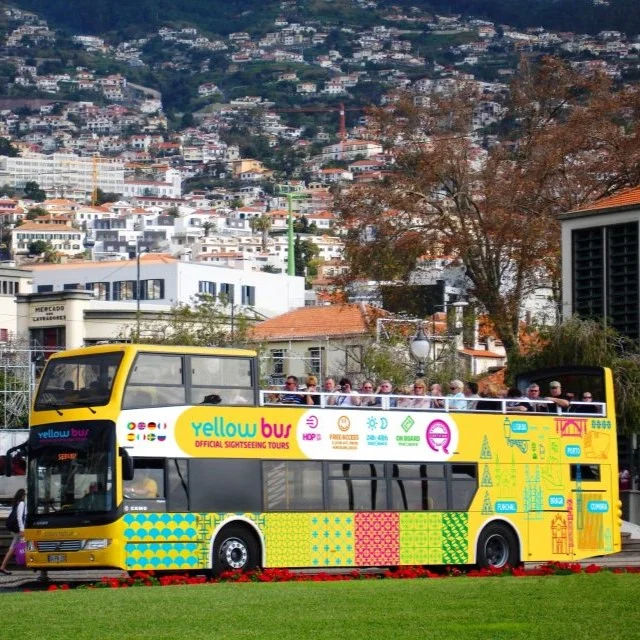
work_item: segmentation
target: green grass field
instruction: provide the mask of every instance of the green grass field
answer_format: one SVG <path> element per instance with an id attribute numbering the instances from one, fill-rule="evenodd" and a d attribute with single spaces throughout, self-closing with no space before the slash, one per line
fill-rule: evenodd
<path id="1" fill-rule="evenodd" d="M 352 639 L 384 638 L 439 639 L 561 639 L 586 637 L 590 640 L 639 637 L 640 632 L 638 606 L 640 598 L 640 575 L 606 574 L 516 578 L 463 578 L 404 580 L 380 580 L 324 583 L 230 584 L 1 594 L 2 638 L 54 640 L 60 638 L 84 639 L 175 638 L 275 638 L 279 640 L 311 638 Z"/>

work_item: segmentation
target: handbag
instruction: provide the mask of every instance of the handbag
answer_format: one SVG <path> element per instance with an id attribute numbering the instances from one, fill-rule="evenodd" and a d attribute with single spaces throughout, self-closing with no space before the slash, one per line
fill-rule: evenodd
<path id="1" fill-rule="evenodd" d="M 15 564 L 24 566 L 26 563 L 26 540 L 19 540 L 16 544 L 14 551 Z"/>

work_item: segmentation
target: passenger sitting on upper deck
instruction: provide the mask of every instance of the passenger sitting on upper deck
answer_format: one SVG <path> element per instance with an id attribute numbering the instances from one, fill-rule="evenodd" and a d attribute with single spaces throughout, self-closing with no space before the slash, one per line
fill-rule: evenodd
<path id="1" fill-rule="evenodd" d="M 431 408 L 444 408 L 444 401 L 442 398 L 443 395 L 441 385 L 438 383 L 433 383 L 430 388 L 430 394 L 431 398 L 430 402 Z"/>
<path id="2" fill-rule="evenodd" d="M 424 380 L 420 378 L 415 380 L 412 388 L 408 390 L 408 395 L 413 396 L 402 400 L 402 406 L 410 408 L 430 408 L 431 403 L 426 393 L 426 384 Z M 398 402 L 399 406 L 400 402 Z"/>
<path id="3" fill-rule="evenodd" d="M 299 393 L 295 393 L 298 388 L 298 377 L 291 375 L 286 378 L 285 385 L 285 389 L 288 393 L 281 394 L 279 401 L 282 404 L 291 404 L 295 405 L 306 404 L 305 398 Z"/>
<path id="4" fill-rule="evenodd" d="M 361 402 L 357 391 L 353 390 L 352 385 L 350 380 L 346 378 L 342 378 L 340 381 L 340 391 L 337 395 L 335 404 L 338 406 L 352 407 L 353 406 L 360 406 Z"/>
<path id="5" fill-rule="evenodd" d="M 392 384 L 390 380 L 385 379 L 380 382 L 380 384 L 376 392 L 377 396 L 372 406 L 382 406 L 382 399 L 380 396 L 388 395 L 392 395 L 393 389 Z M 388 407 L 397 407 L 397 398 L 390 398 Z"/>
<path id="6" fill-rule="evenodd" d="M 501 411 L 502 406 L 502 402 L 499 396 L 499 388 L 494 384 L 488 384 L 481 393 L 481 399 L 477 402 L 476 409 L 479 411 Z"/>
<path id="7" fill-rule="evenodd" d="M 451 392 L 448 397 L 452 399 L 448 401 L 449 410 L 465 410 L 467 407 L 467 402 L 463 393 L 464 385 L 462 381 L 458 379 L 453 379 L 450 383 L 449 387 Z"/>
<path id="8" fill-rule="evenodd" d="M 548 404 L 540 399 L 540 386 L 536 383 L 531 383 L 527 388 L 527 400 L 531 402 L 524 402 L 522 403 L 528 412 L 540 412 L 544 413 L 549 411 Z"/>
<path id="9" fill-rule="evenodd" d="M 508 389 L 507 394 L 507 398 L 511 400 L 506 402 L 506 412 L 527 412 L 528 408 L 527 404 L 523 400 L 521 392 L 518 388 L 513 387 Z"/>
<path id="10" fill-rule="evenodd" d="M 338 394 L 336 387 L 335 381 L 333 377 L 329 377 L 325 379 L 323 390 L 325 394 L 332 394 L 324 396 L 325 402 L 325 406 L 334 406 L 336 403 L 336 399 L 335 394 Z"/>
<path id="11" fill-rule="evenodd" d="M 372 406 L 375 402 L 375 398 L 373 394 L 374 386 L 372 380 L 365 380 L 362 385 L 360 391 L 361 406 Z"/>
<path id="12" fill-rule="evenodd" d="M 467 400 L 467 410 L 475 410 L 477 402 L 480 398 L 478 394 L 478 383 L 471 381 L 467 381 L 464 386 L 463 392 Z"/>
<path id="13" fill-rule="evenodd" d="M 547 401 L 552 402 L 564 412 L 568 410 L 570 402 L 567 397 L 562 395 L 562 390 L 560 381 L 551 381 L 549 384 L 549 393 L 550 395 L 545 398 Z M 551 406 L 551 410 L 553 410 L 553 406 Z"/>
<path id="14" fill-rule="evenodd" d="M 571 405 L 569 410 L 578 413 L 597 413 L 601 410 L 598 405 L 592 403 L 593 399 L 592 393 L 590 391 L 586 391 L 582 393 L 580 402 L 589 403 L 590 404 L 583 404 Z"/>
<path id="15" fill-rule="evenodd" d="M 309 394 L 305 396 L 305 401 L 307 405 L 320 405 L 320 397 L 317 393 L 317 377 L 313 375 L 308 375 L 306 381 L 306 390 Z"/>

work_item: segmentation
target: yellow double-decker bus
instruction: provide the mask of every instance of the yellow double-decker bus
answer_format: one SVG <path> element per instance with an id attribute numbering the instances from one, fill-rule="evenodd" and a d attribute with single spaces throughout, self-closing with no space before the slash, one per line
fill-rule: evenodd
<path id="1" fill-rule="evenodd" d="M 537 371 L 518 380 L 521 389 L 534 382 L 544 389 L 552 379 L 577 392 L 591 391 L 593 402 L 535 411 L 535 400 L 515 411 L 508 400 L 494 400 L 494 407 L 444 398 L 438 408 L 407 406 L 406 397 L 383 396 L 345 408 L 328 395 L 318 393 L 314 404 L 284 405 L 282 394 L 259 390 L 257 354 L 245 350 L 114 344 L 53 354 L 43 373 L 32 409 L 28 445 L 27 566 L 41 569 L 114 567 L 129 570 L 219 570 L 265 567 L 340 567 L 463 564 L 500 567 L 526 561 L 569 561 L 621 550 L 614 398 L 611 371 L 597 367 Z"/>

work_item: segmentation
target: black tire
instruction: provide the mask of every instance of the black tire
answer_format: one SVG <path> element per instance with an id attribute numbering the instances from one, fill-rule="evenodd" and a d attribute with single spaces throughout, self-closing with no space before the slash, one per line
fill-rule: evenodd
<path id="1" fill-rule="evenodd" d="M 235 525 L 230 525 L 222 530 L 217 536 L 214 543 L 212 562 L 212 571 L 215 576 L 221 572 L 237 570 L 246 571 L 259 567 L 259 545 L 254 534 L 246 527 Z"/>
<path id="2" fill-rule="evenodd" d="M 520 560 L 519 555 L 519 546 L 517 538 L 510 527 L 501 523 L 491 523 L 483 529 L 478 540 L 476 558 L 478 568 L 501 568 L 507 565 L 513 567 L 518 565 Z"/>

